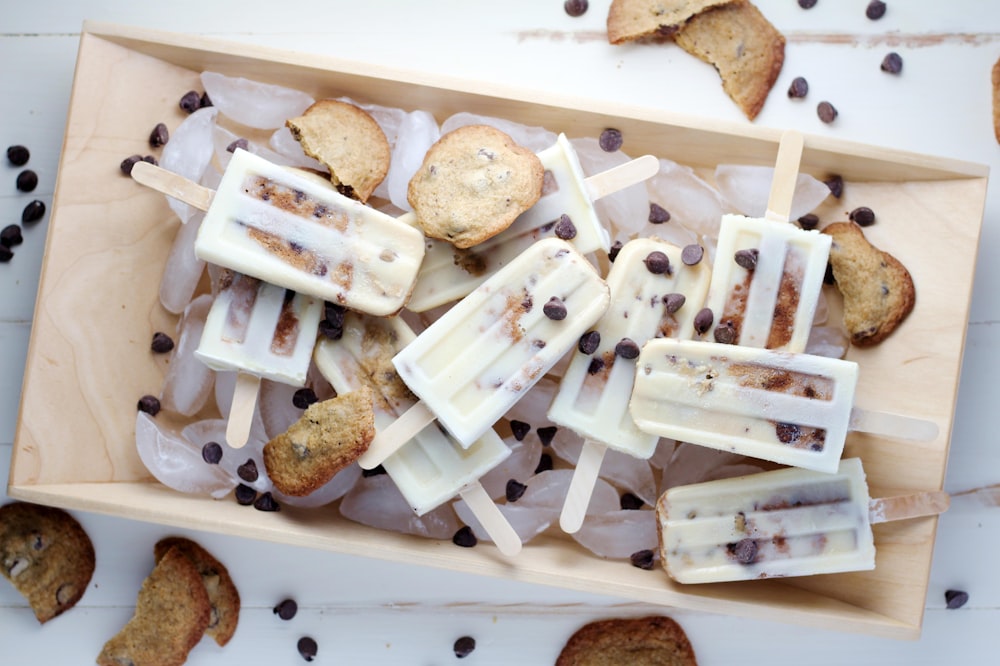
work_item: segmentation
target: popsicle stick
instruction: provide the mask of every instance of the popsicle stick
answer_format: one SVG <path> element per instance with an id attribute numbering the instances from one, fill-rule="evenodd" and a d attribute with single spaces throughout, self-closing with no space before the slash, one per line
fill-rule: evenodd
<path id="1" fill-rule="evenodd" d="M 584 179 L 584 183 L 592 201 L 595 201 L 632 185 L 637 184 L 654 176 L 659 170 L 659 161 L 654 155 L 645 155 Z"/>
<path id="2" fill-rule="evenodd" d="M 779 145 L 765 217 L 770 220 L 781 222 L 789 222 L 794 195 L 796 187 L 804 142 L 803 136 L 800 132 L 793 130 L 787 130 L 782 135 Z"/>
<path id="3" fill-rule="evenodd" d="M 461 489 L 459 493 L 500 552 L 509 556 L 517 555 L 521 551 L 522 545 L 521 539 L 502 513 L 487 493 L 479 481 L 473 481 Z"/>
<path id="4" fill-rule="evenodd" d="M 410 440 L 437 417 L 422 401 L 418 401 L 401 415 L 393 423 L 377 432 L 366 452 L 359 457 L 358 462 L 363 469 L 372 469 L 376 467 Z"/>
<path id="5" fill-rule="evenodd" d="M 204 187 L 182 176 L 147 162 L 141 161 L 132 166 L 131 177 L 137 182 L 145 186 L 188 204 L 202 211 L 207 211 L 215 195 L 215 191 L 209 188 Z"/>
<path id="6" fill-rule="evenodd" d="M 571 534 L 577 532 L 582 526 L 607 448 L 605 444 L 592 440 L 585 440 L 580 456 L 574 471 L 560 517 L 560 526 L 563 531 Z"/>
<path id="7" fill-rule="evenodd" d="M 938 425 L 931 421 L 891 413 L 866 410 L 862 408 L 854 407 L 851 411 L 849 430 L 892 438 L 913 441 L 932 441 L 939 435 Z"/>
<path id="8" fill-rule="evenodd" d="M 910 495 L 872 499 L 869 503 L 869 519 L 872 524 L 938 515 L 946 511 L 950 505 L 950 497 L 945 491 L 927 491 Z"/>
<path id="9" fill-rule="evenodd" d="M 238 371 L 226 432 L 226 440 L 230 447 L 237 448 L 242 448 L 248 441 L 261 380 L 258 376 Z"/>

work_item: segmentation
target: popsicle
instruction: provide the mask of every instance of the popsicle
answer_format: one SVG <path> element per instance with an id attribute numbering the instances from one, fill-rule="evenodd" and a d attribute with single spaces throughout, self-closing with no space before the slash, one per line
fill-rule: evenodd
<path id="1" fill-rule="evenodd" d="M 664 338 L 647 341 L 640 353 L 629 410 L 638 428 L 648 433 L 775 462 L 826 472 L 836 471 L 848 430 L 860 431 L 891 438 L 921 441 L 933 440 L 939 431 L 936 423 L 906 416 L 865 410 L 853 406 L 858 373 L 858 364 L 847 360 L 717 343 Z"/>
<path id="2" fill-rule="evenodd" d="M 788 468 L 735 478 L 674 487 L 661 495 L 656 508 L 660 531 L 661 562 L 670 577 L 681 583 L 700 583 L 811 575 L 875 569 L 875 546 L 871 524 L 940 514 L 949 507 L 949 495 L 938 490 L 870 500 L 864 469 L 858 457 L 842 460 L 833 474 Z"/>
<path id="3" fill-rule="evenodd" d="M 295 291 L 335 303 L 350 309 L 376 315 L 392 315 L 402 309 L 413 288 L 424 253 L 424 238 L 420 231 L 407 224 L 346 197 L 308 177 L 240 149 L 235 150 L 216 193 L 150 164 L 131 171 L 134 180 L 207 211 L 194 245 L 199 258 Z"/>
<path id="4" fill-rule="evenodd" d="M 378 432 L 369 449 L 358 462 L 365 468 L 373 468 L 435 418 L 465 449 L 472 445 L 580 339 L 608 308 L 609 290 L 592 265 L 566 241 L 549 237 L 535 243 L 443 315 L 392 359 L 401 379 L 421 399 L 390 426 Z"/>
<path id="5" fill-rule="evenodd" d="M 195 356 L 214 371 L 237 371 L 237 382 L 227 428 L 227 442 L 234 447 L 242 447 L 248 438 L 261 377 L 296 386 L 304 385 L 316 338 L 317 329 L 323 314 L 323 301 L 310 296 L 297 293 L 227 269 L 222 272 L 218 292 L 209 311 Z"/>
<path id="6" fill-rule="evenodd" d="M 542 195 L 537 203 L 518 217 L 507 229 L 486 241 L 464 250 L 458 249 L 446 241 L 427 239 L 426 254 L 407 308 L 415 312 L 422 312 L 464 297 L 537 240 L 554 235 L 568 240 L 582 254 L 609 249 L 610 239 L 607 231 L 597 217 L 592 202 L 655 175 L 660 165 L 654 156 L 647 155 L 601 173 L 585 178 L 574 148 L 565 135 L 560 134 L 555 144 L 537 154 L 546 171 Z"/>
<path id="7" fill-rule="evenodd" d="M 549 421 L 576 431 L 585 441 L 561 515 L 560 524 L 564 531 L 572 533 L 580 529 L 605 452 L 609 448 L 640 458 L 650 458 L 660 437 L 638 429 L 628 411 L 628 403 L 635 377 L 635 358 L 645 341 L 657 337 L 690 338 L 694 333 L 694 319 L 704 300 L 711 274 L 707 260 L 702 260 L 703 249 L 693 245 L 685 255 L 681 248 L 656 238 L 639 238 L 628 242 L 621 248 L 607 276 L 612 304 L 591 333 L 586 334 L 573 354 L 548 412 Z M 599 341 L 594 349 L 595 332 Z"/>
<path id="8" fill-rule="evenodd" d="M 464 499 L 499 549 L 506 555 L 515 555 L 522 548 L 520 539 L 478 481 L 482 476 L 509 456 L 511 451 L 492 428 L 465 450 L 432 423 L 423 429 L 383 462 L 384 467 L 416 514 L 422 515 L 458 495 Z M 392 357 L 416 337 L 400 318 L 378 318 L 350 313 L 345 318 L 342 338 L 338 340 L 324 339 L 317 344 L 314 355 L 317 368 L 338 392 L 348 392 L 368 384 L 376 395 L 374 409 L 376 430 L 380 430 L 393 422 L 418 400 L 399 378 L 391 362 Z"/>

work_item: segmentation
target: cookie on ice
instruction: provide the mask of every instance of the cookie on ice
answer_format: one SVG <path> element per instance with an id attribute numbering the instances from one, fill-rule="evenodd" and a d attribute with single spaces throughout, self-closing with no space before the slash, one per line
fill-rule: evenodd
<path id="1" fill-rule="evenodd" d="M 697 666 L 695 653 L 683 629 L 671 618 L 663 616 L 649 616 L 638 618 L 600 620 L 585 625 L 572 635 L 557 658 L 556 666 L 601 666 L 609 664 L 628 664 L 632 666 Z"/>
<path id="2" fill-rule="evenodd" d="M 607 23 L 608 40 L 612 44 L 620 44 L 648 37 L 664 37 L 672 35 L 687 21 L 697 14 L 711 7 L 728 3 L 734 0 L 613 0 L 608 12 Z"/>

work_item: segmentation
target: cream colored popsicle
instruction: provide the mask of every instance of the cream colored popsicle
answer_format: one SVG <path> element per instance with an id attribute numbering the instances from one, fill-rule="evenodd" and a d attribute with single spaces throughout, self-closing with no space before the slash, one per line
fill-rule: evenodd
<path id="1" fill-rule="evenodd" d="M 459 249 L 446 241 L 427 239 L 426 254 L 412 295 L 407 305 L 410 311 L 422 312 L 464 297 L 498 270 L 509 263 L 534 242 L 553 235 L 568 240 L 579 252 L 586 254 L 601 249 L 608 251 L 610 243 L 609 234 L 598 218 L 593 206 L 594 201 L 651 177 L 658 171 L 659 164 L 655 157 L 647 155 L 591 177 L 585 178 L 574 148 L 564 134 L 560 134 L 555 144 L 537 154 L 546 171 L 542 195 L 538 202 L 522 214 L 503 232 L 471 248 Z"/>
<path id="2" fill-rule="evenodd" d="M 459 494 L 464 498 L 501 552 L 508 555 L 516 554 L 521 548 L 520 539 L 479 483 L 480 478 L 510 455 L 510 450 L 491 428 L 466 450 L 431 423 L 383 462 L 384 468 L 417 514 L 422 515 Z M 318 368 L 337 392 L 349 392 L 367 384 L 376 396 L 374 412 L 376 430 L 381 430 L 396 420 L 398 416 L 416 403 L 417 399 L 399 378 L 391 362 L 392 357 L 416 337 L 400 318 L 379 318 L 349 313 L 345 318 L 342 337 L 338 340 L 323 339 L 317 344 L 314 356 Z"/>
<path id="3" fill-rule="evenodd" d="M 853 406 L 858 370 L 857 364 L 846 360 L 715 343 L 662 338 L 648 341 L 640 353 L 629 410 L 638 428 L 652 434 L 794 466 L 825 472 L 836 471 L 849 429 L 892 438 L 926 441 L 938 436 L 936 423 L 899 415 L 862 410 Z"/>
<path id="4" fill-rule="evenodd" d="M 590 263 L 566 241 L 550 237 L 537 242 L 447 312 L 393 358 L 393 363 L 402 379 L 421 400 L 392 425 L 378 433 L 359 463 L 366 468 L 374 467 L 435 418 L 466 449 L 484 433 L 565 354 L 608 308 L 609 289 Z"/>
<path id="5" fill-rule="evenodd" d="M 660 436 L 642 431 L 634 423 L 628 409 L 635 373 L 635 360 L 642 345 L 653 337 L 690 338 L 694 333 L 694 319 L 705 297 L 711 273 L 701 247 L 692 246 L 685 255 L 681 248 L 656 238 L 640 238 L 628 242 L 620 250 L 607 276 L 612 301 L 609 308 L 593 330 L 582 338 L 567 368 L 548 412 L 549 421 L 576 431 L 586 441 L 574 473 L 560 519 L 562 530 L 576 532 L 582 524 L 605 452 L 609 448 L 640 458 L 650 458 Z M 600 340 L 595 349 L 589 349 L 596 337 Z"/>
<path id="6" fill-rule="evenodd" d="M 131 174 L 139 182 L 200 207 L 209 204 L 194 247 L 199 258 L 248 275 L 361 312 L 378 315 L 391 315 L 403 308 L 413 288 L 424 253 L 424 239 L 420 231 L 407 224 L 346 197 L 316 181 L 237 148 L 213 197 L 211 191 L 169 172 L 145 163 Z"/>
<path id="7" fill-rule="evenodd" d="M 313 297 L 297 293 L 227 269 L 222 272 L 218 293 L 208 314 L 195 356 L 214 371 L 237 371 L 237 382 L 227 428 L 227 443 L 238 448 L 245 444 L 248 437 L 261 378 L 298 386 L 304 385 L 316 338 L 317 328 L 323 312 L 323 302 Z"/>
<path id="8" fill-rule="evenodd" d="M 938 515 L 949 507 L 948 495 L 937 490 L 871 501 L 861 459 L 851 458 L 843 460 L 832 474 L 789 468 L 729 479 L 675 487 L 662 494 L 656 507 L 660 529 L 660 561 L 672 579 L 682 583 L 702 583 L 823 574 L 874 569 L 876 552 L 871 524 L 887 521 Z"/>

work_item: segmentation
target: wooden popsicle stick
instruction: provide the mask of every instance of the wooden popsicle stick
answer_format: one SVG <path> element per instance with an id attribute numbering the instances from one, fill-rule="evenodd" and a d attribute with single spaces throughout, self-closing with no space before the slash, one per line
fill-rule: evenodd
<path id="1" fill-rule="evenodd" d="M 938 425 L 934 422 L 918 418 L 884 412 L 871 411 L 856 407 L 851 410 L 849 430 L 897 439 L 916 441 L 932 441 L 939 435 Z"/>
<path id="2" fill-rule="evenodd" d="M 804 143 L 803 135 L 799 132 L 794 130 L 787 130 L 782 135 L 779 145 L 765 217 L 767 219 L 780 222 L 789 222 L 791 210 L 797 182 Z"/>
<path id="3" fill-rule="evenodd" d="M 387 458 L 408 442 L 425 427 L 436 419 L 435 415 L 422 401 L 418 401 L 391 424 L 377 432 L 365 453 L 359 457 L 358 462 L 363 469 L 372 469 L 378 466 Z"/>
<path id="4" fill-rule="evenodd" d="M 133 167 L 131 173 L 132 178 L 137 182 L 145 186 L 190 205 L 202 211 L 207 211 L 215 195 L 215 191 L 209 188 L 204 187 L 184 177 L 162 168 L 140 160 Z"/>
<path id="5" fill-rule="evenodd" d="M 869 503 L 869 519 L 872 524 L 922 517 L 935 516 L 944 512 L 950 507 L 950 497 L 945 491 L 927 491 L 908 495 L 873 499 Z"/>
<path id="6" fill-rule="evenodd" d="M 254 375 L 238 371 L 226 431 L 226 441 L 232 448 L 242 448 L 247 443 L 252 426 L 255 408 L 260 385 L 260 378 Z"/>
<path id="7" fill-rule="evenodd" d="M 653 177 L 659 170 L 659 161 L 654 155 L 644 155 L 612 168 L 585 178 L 584 183 L 592 202 Z"/>
<path id="8" fill-rule="evenodd" d="M 487 493 L 479 481 L 473 481 L 462 488 L 459 493 L 498 549 L 503 555 L 512 556 L 517 555 L 522 549 L 521 539 L 502 513 Z"/>
<path id="9" fill-rule="evenodd" d="M 574 471 L 560 517 L 560 526 L 563 531 L 571 534 L 577 532 L 582 526 L 607 448 L 603 443 L 587 439 L 584 443 L 580 456 Z"/>

